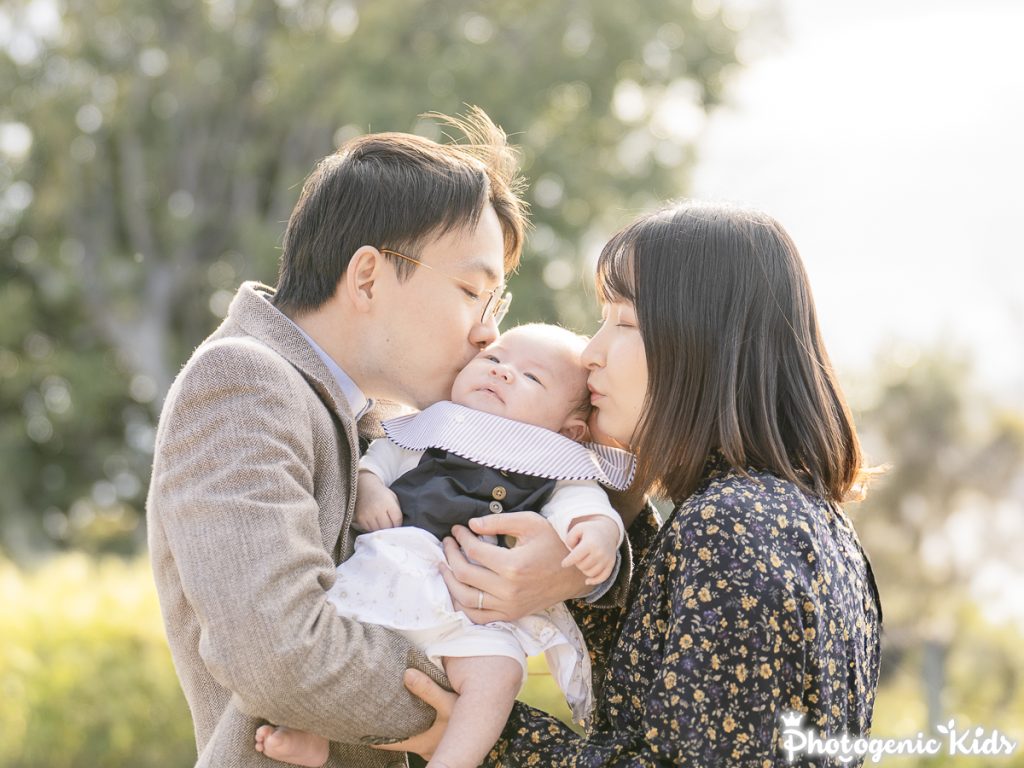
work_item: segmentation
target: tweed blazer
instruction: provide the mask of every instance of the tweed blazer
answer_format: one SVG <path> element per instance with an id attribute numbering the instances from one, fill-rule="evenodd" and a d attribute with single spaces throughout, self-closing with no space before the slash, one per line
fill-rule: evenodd
<path id="1" fill-rule="evenodd" d="M 282 766 L 254 751 L 255 728 L 267 721 L 321 734 L 332 741 L 327 766 L 406 766 L 405 754 L 374 750 L 366 745 L 404 738 L 428 728 L 434 711 L 404 690 L 402 672 L 413 665 L 446 685 L 443 674 L 403 637 L 382 628 L 339 617 L 324 595 L 335 579 L 335 566 L 353 553 L 352 519 L 359 447 L 357 427 L 346 399 L 329 370 L 294 325 L 268 302 L 274 291 L 255 283 L 242 284 L 224 322 L 192 355 L 170 389 L 159 422 L 147 508 L 149 548 L 170 650 L 193 718 L 199 767 Z"/>

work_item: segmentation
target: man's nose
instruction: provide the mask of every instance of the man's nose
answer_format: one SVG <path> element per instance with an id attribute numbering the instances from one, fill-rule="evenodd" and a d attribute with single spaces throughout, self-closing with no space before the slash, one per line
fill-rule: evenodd
<path id="1" fill-rule="evenodd" d="M 500 333 L 497 323 L 492 315 L 485 320 L 476 322 L 471 330 L 469 340 L 474 346 L 481 349 L 493 343 L 498 337 Z"/>

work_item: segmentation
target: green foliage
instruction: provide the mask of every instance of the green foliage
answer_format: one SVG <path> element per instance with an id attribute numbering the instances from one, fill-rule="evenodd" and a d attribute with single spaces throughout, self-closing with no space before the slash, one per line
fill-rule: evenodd
<path id="1" fill-rule="evenodd" d="M 0 105 L 0 182 L 15 190 L 0 196 L 0 334 L 0 452 L 18 459 L 0 463 L 0 546 L 19 556 L 44 544 L 127 550 L 142 537 L 137 532 L 153 426 L 163 394 L 187 354 L 215 325 L 242 279 L 275 280 L 278 242 L 302 181 L 315 162 L 349 137 L 372 130 L 410 130 L 437 136 L 437 125 L 416 119 L 424 111 L 458 112 L 473 103 L 487 110 L 521 144 L 536 226 L 521 271 L 510 284 L 516 298 L 510 320 L 560 320 L 581 329 L 594 321 L 593 299 L 581 287 L 585 261 L 608 232 L 662 199 L 681 195 L 703 111 L 718 100 L 724 75 L 733 64 L 737 34 L 711 5 L 679 0 L 574 3 L 377 0 L 372 3 L 331 0 L 208 2 L 137 0 L 57 0 L 53 19 L 27 0 L 9 0 L 0 15 L 25 33 L 16 45 L 0 46 L 0 81 L 14 85 Z"/>
<path id="2" fill-rule="evenodd" d="M 176 678 L 163 633 L 157 601 L 147 563 L 141 560 L 129 564 L 111 558 L 96 563 L 79 554 L 57 559 L 34 573 L 25 573 L 0 560 L 0 583 L 5 598 L 0 605 L 0 625 L 4 626 L 0 658 L 0 765 L 9 768 L 131 765 L 156 768 L 193 765 L 195 747 L 189 715 Z"/>
<path id="3" fill-rule="evenodd" d="M 0 768 L 130 765 L 166 768 L 193 765 L 195 752 L 190 720 L 166 646 L 159 609 L 147 562 L 143 559 L 127 563 L 111 557 L 97 562 L 78 555 L 64 555 L 29 573 L 0 560 L 0 588 L 6 599 L 0 605 L 0 626 L 5 627 L 0 659 Z M 942 692 L 948 715 L 961 723 L 1000 729 L 1018 741 L 1024 739 L 1024 689 L 1018 677 L 1024 666 L 1024 636 L 1010 625 L 993 626 L 969 605 L 957 614 L 958 631 L 949 648 L 947 686 Z M 891 668 L 877 698 L 873 735 L 880 738 L 913 738 L 920 730 L 933 735 L 935 723 L 928 721 L 917 655 L 914 651 L 902 656 L 887 656 L 882 662 Z M 568 720 L 568 710 L 540 656 L 530 660 L 530 676 L 520 698 Z M 982 759 L 899 759 L 906 768 L 993 764 Z M 1024 748 L 998 764 L 1009 768 L 1024 766 Z"/>
<path id="4" fill-rule="evenodd" d="M 983 636 L 978 619 L 966 620 L 979 602 L 995 607 L 1016 599 L 1003 584 L 1019 574 L 1021 535 L 1019 522 L 1021 482 L 1024 477 L 1024 424 L 1021 414 L 999 408 L 973 387 L 969 362 L 945 348 L 922 351 L 909 359 L 882 360 L 872 374 L 872 392 L 857 420 L 871 459 L 890 466 L 855 512 L 856 525 L 874 566 L 885 614 L 883 683 L 896 674 L 915 674 L 922 714 L 915 729 L 951 714 L 1000 711 L 996 700 L 1019 701 L 1019 656 L 1011 643 Z M 1002 693 L 992 694 L 990 681 L 963 672 L 973 668 L 1006 685 Z"/>
<path id="5" fill-rule="evenodd" d="M 38 570 L 26 572 L 0 559 L 0 587 L 6 599 L 0 605 L 0 626 L 5 627 L 0 659 L 0 768 L 127 765 L 160 768 L 194 764 L 195 746 L 189 714 L 172 665 L 148 562 L 144 559 L 128 562 L 112 558 L 95 561 L 74 553 L 50 561 Z M 568 719 L 568 709 L 542 659 L 530 659 L 530 676 L 520 698 Z"/>

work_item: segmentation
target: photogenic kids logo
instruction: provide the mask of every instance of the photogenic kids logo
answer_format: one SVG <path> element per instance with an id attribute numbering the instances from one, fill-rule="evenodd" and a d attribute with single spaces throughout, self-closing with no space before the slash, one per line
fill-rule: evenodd
<path id="1" fill-rule="evenodd" d="M 951 755 L 975 756 L 979 755 L 1006 756 L 1013 754 L 1018 744 L 997 730 L 988 731 L 981 727 L 957 728 L 954 720 L 950 720 L 947 725 L 937 725 L 936 730 L 943 738 L 918 733 L 916 737 L 883 739 L 851 736 L 846 734 L 836 737 L 821 737 L 814 727 L 803 727 L 803 713 L 790 711 L 781 715 L 781 745 L 787 761 L 792 765 L 799 757 L 827 757 L 835 759 L 844 764 L 863 760 L 868 757 L 875 763 L 880 762 L 883 756 L 898 755 L 917 755 L 924 756 Z"/>

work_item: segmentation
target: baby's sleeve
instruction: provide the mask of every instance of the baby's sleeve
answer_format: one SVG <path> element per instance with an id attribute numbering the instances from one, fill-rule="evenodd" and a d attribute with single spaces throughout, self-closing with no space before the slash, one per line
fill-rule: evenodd
<path id="1" fill-rule="evenodd" d="M 373 441 L 360 459 L 359 464 L 359 471 L 365 470 L 373 473 L 389 486 L 403 474 L 412 469 L 418 464 L 423 452 L 405 449 L 386 438 L 380 438 Z"/>
<path id="2" fill-rule="evenodd" d="M 569 527 L 575 519 L 586 516 L 599 515 L 607 517 L 615 523 L 619 531 L 618 545 L 621 545 L 625 532 L 621 518 L 612 506 L 606 493 L 596 481 L 589 480 L 575 481 L 562 480 L 557 482 L 550 498 L 541 510 L 541 514 L 549 521 L 564 542 L 567 538 Z"/>

